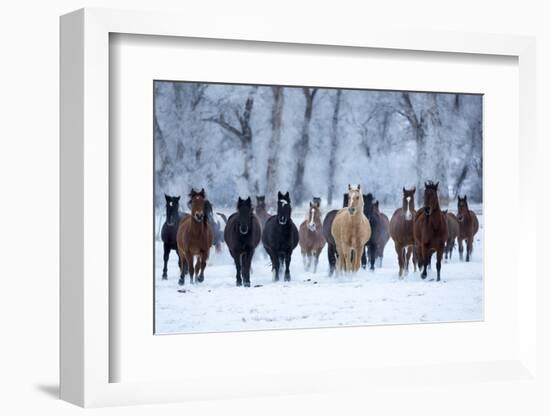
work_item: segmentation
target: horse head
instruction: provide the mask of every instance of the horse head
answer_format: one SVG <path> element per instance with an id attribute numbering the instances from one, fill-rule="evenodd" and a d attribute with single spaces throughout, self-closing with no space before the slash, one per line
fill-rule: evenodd
<path id="1" fill-rule="evenodd" d="M 312 199 L 312 203 L 316 205 L 320 208 L 321 204 L 321 197 L 313 197 Z"/>
<path id="2" fill-rule="evenodd" d="M 423 209 L 426 216 L 429 216 L 433 212 L 439 209 L 439 202 L 437 193 L 438 189 L 439 182 L 435 183 L 429 181 L 425 183 L 424 202 L 424 207 Z"/>
<path id="3" fill-rule="evenodd" d="M 176 222 L 178 218 L 179 214 L 179 204 L 180 196 L 170 196 L 165 194 L 166 206 L 166 225 L 173 226 Z"/>
<path id="4" fill-rule="evenodd" d="M 278 194 L 277 211 L 277 220 L 280 225 L 286 225 L 290 219 L 291 215 L 291 203 L 289 193 L 283 194 L 279 190 Z"/>
<path id="5" fill-rule="evenodd" d="M 374 216 L 374 197 L 371 193 L 367 193 L 369 194 L 363 196 L 363 200 L 364 206 L 363 211 L 366 217 L 371 221 Z"/>
<path id="6" fill-rule="evenodd" d="M 358 212 L 363 212 L 364 203 L 360 187 L 360 185 L 354 185 L 348 184 L 348 201 L 347 207 L 350 215 L 354 215 Z"/>
<path id="7" fill-rule="evenodd" d="M 251 229 L 253 214 L 253 210 L 250 196 L 246 199 L 241 199 L 239 196 L 237 207 L 238 223 L 238 227 L 239 233 L 243 235 L 247 235 Z"/>
<path id="8" fill-rule="evenodd" d="M 204 222 L 206 218 L 205 195 L 204 187 L 201 191 L 197 192 L 193 189 L 191 191 L 189 195 L 190 199 L 191 211 L 192 218 L 196 221 L 200 223 Z"/>
<path id="9" fill-rule="evenodd" d="M 463 222 L 466 215 L 469 214 L 469 208 L 467 199 L 467 195 L 464 195 L 463 199 L 459 196 L 458 195 L 457 212 L 457 219 L 459 222 Z"/>
<path id="10" fill-rule="evenodd" d="M 403 191 L 402 210 L 404 212 L 405 220 L 408 221 L 412 220 L 415 209 L 414 194 L 415 196 L 416 187 L 414 187 L 410 190 L 408 190 L 403 187 Z"/>
<path id="11" fill-rule="evenodd" d="M 320 210 L 320 203 L 316 203 L 314 198 L 312 202 L 309 203 L 309 210 L 307 220 L 307 226 L 310 231 L 314 232 L 318 229 L 316 228 L 321 225 L 321 222 L 320 217 L 321 219 Z"/>
<path id="12" fill-rule="evenodd" d="M 256 196 L 256 209 L 261 208 L 265 209 L 266 207 L 265 199 L 265 195 L 261 195 L 263 196 Z"/>

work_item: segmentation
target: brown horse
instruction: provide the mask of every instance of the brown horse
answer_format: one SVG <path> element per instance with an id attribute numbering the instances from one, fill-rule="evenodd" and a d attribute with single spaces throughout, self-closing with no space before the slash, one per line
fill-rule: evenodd
<path id="1" fill-rule="evenodd" d="M 181 273 L 179 283 L 181 285 L 185 284 L 186 265 L 190 275 L 190 282 L 194 284 L 194 277 L 196 276 L 198 282 L 204 281 L 204 272 L 209 255 L 209 250 L 212 245 L 213 239 L 213 231 L 211 226 L 208 221 L 206 210 L 205 193 L 203 188 L 199 193 L 192 189 L 189 195 L 191 199 L 191 215 L 186 218 L 180 223 L 177 233 L 177 240 L 178 252 L 180 256 L 180 269 Z M 193 260 L 195 256 L 199 257 L 195 266 Z"/>
<path id="2" fill-rule="evenodd" d="M 398 208 L 393 214 L 390 221 L 390 235 L 394 242 L 395 248 L 397 254 L 399 266 L 399 277 L 401 278 L 408 273 L 409 262 L 412 254 L 414 270 L 416 273 L 416 255 L 414 255 L 414 247 L 413 220 L 416 214 L 414 197 L 416 188 L 409 190 L 403 188 L 402 208 Z"/>
<path id="3" fill-rule="evenodd" d="M 309 210 L 305 220 L 301 224 L 299 228 L 299 242 L 303 259 L 305 271 L 310 271 L 312 260 L 313 260 L 313 273 L 316 273 L 320 254 L 326 242 L 323 236 L 321 219 L 320 204 L 320 200 L 315 200 L 309 204 Z"/>
<path id="4" fill-rule="evenodd" d="M 456 216 L 450 212 L 446 212 L 447 217 L 448 237 L 445 248 L 445 260 L 452 258 L 452 253 L 454 249 L 455 244 L 455 240 L 458 236 L 459 232 L 459 223 Z"/>
<path id="5" fill-rule="evenodd" d="M 466 240 L 466 261 L 469 262 L 473 249 L 473 243 L 474 237 L 479 228 L 479 223 L 476 215 L 473 211 L 469 210 L 467 197 L 465 194 L 463 198 L 458 197 L 457 210 L 457 218 L 459 225 L 458 245 L 459 249 L 460 260 L 463 261 L 463 240 Z"/>
<path id="6" fill-rule="evenodd" d="M 427 268 L 430 262 L 432 253 L 436 251 L 437 257 L 436 267 L 437 271 L 437 281 L 440 281 L 441 262 L 448 237 L 447 220 L 446 214 L 440 208 L 439 201 L 437 192 L 439 183 L 425 182 L 424 207 L 417 211 L 414 221 L 413 231 L 419 264 L 423 269 L 421 276 L 424 280 L 427 276 Z"/>
<path id="7" fill-rule="evenodd" d="M 332 223 L 331 232 L 334 238 L 336 244 L 337 258 L 337 270 L 347 272 L 355 272 L 359 270 L 365 245 L 369 240 L 371 236 L 371 228 L 368 220 L 363 211 L 364 203 L 360 185 L 354 186 L 348 185 L 348 206 L 338 211 Z"/>
<path id="8" fill-rule="evenodd" d="M 265 195 L 261 196 L 256 196 L 256 205 L 254 210 L 256 215 L 260 222 L 261 227 L 263 228 L 266 222 L 271 216 L 268 212 L 266 205 L 265 199 Z"/>
<path id="9" fill-rule="evenodd" d="M 378 200 L 373 203 L 373 214 L 378 215 L 379 221 L 379 226 L 380 230 L 376 237 L 377 240 L 376 245 L 376 249 L 374 255 L 375 259 L 378 259 L 378 267 L 382 267 L 384 251 L 386 245 L 390 237 L 389 228 L 390 230 L 390 222 L 388 218 L 385 214 L 380 211 L 379 206 L 379 202 Z M 371 238 L 375 238 L 374 236 Z"/>

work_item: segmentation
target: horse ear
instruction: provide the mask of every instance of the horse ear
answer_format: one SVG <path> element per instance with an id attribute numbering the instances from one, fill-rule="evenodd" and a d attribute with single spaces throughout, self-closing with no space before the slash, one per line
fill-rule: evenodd
<path id="1" fill-rule="evenodd" d="M 252 198 L 248 197 L 245 202 L 246 202 L 248 206 L 251 206 L 251 199 Z"/>
<path id="2" fill-rule="evenodd" d="M 402 187 L 404 188 L 402 189 L 404 194 L 406 191 L 405 187 Z"/>
<path id="3" fill-rule="evenodd" d="M 438 189 L 439 181 L 435 184 L 435 189 L 437 190 Z"/>
<path id="4" fill-rule="evenodd" d="M 166 202 L 170 201 L 169 200 L 169 197 L 166 193 L 164 194 Z"/>
<path id="5" fill-rule="evenodd" d="M 288 190 L 285 195 L 286 199 L 288 199 L 289 201 L 290 197 Z"/>
<path id="6" fill-rule="evenodd" d="M 351 189 L 351 184 L 348 184 L 348 191 L 352 190 Z"/>
<path id="7" fill-rule="evenodd" d="M 414 187 L 412 191 L 413 193 L 414 194 L 416 190 L 416 187 Z"/>
<path id="8" fill-rule="evenodd" d="M 283 195 L 279 190 L 278 192 L 278 199 L 280 199 L 284 196 Z"/>
<path id="9" fill-rule="evenodd" d="M 361 189 L 361 185 L 359 184 L 358 183 L 357 189 L 360 190 Z"/>
<path id="10" fill-rule="evenodd" d="M 178 203 L 180 199 L 180 196 L 178 196 L 176 197 L 175 198 Z"/>

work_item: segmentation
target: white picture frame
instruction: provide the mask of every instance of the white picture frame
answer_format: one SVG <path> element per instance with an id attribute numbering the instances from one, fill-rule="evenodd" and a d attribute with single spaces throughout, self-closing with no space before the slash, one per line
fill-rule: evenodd
<path id="1" fill-rule="evenodd" d="M 277 42 L 282 44 L 329 45 L 340 47 L 373 48 L 459 54 L 503 55 L 517 58 L 519 70 L 519 188 L 516 195 L 522 200 L 521 210 L 534 203 L 535 171 L 536 114 L 535 39 L 528 37 L 503 35 L 386 31 L 366 30 L 359 34 L 349 31 L 330 31 L 313 25 L 307 33 L 292 24 L 282 31 L 268 20 L 242 34 L 236 34 L 232 23 L 222 19 L 206 26 L 201 19 L 190 20 L 173 13 L 125 11 L 101 9 L 83 9 L 61 17 L 61 247 L 60 364 L 61 398 L 81 406 L 97 406 L 178 401 L 202 398 L 247 396 L 265 394 L 333 391 L 342 388 L 343 380 L 353 380 L 356 386 L 374 385 L 397 376 L 407 380 L 407 370 L 381 368 L 367 372 L 349 368 L 333 369 L 329 377 L 321 378 L 314 372 L 268 374 L 260 379 L 235 381 L 235 374 L 218 374 L 216 381 L 184 377 L 177 381 L 111 382 L 110 363 L 117 359 L 110 348 L 110 308 L 115 308 L 109 295 L 110 184 L 109 133 L 109 36 L 113 33 L 247 41 Z M 418 366 L 413 377 L 416 381 L 432 379 L 435 374 L 448 380 L 481 380 L 471 375 L 482 371 L 483 378 L 522 380 L 536 376 L 536 283 L 540 275 L 525 242 L 536 241 L 536 220 L 534 215 L 521 215 L 518 246 L 519 259 L 522 263 L 522 274 L 517 293 L 517 353 L 505 360 Z"/>

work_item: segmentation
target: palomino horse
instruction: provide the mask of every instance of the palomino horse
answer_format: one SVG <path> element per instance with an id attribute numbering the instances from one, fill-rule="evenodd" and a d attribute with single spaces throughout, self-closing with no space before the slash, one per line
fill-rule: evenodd
<path id="1" fill-rule="evenodd" d="M 167 279 L 167 265 L 171 249 L 178 253 L 176 237 L 178 228 L 181 220 L 188 216 L 190 214 L 182 214 L 179 210 L 179 204 L 180 196 L 170 196 L 165 194 L 166 206 L 166 220 L 163 225 L 161 231 L 161 238 L 163 242 L 164 255 L 163 258 L 164 263 L 163 268 L 162 277 L 163 281 Z M 178 263 L 180 263 L 179 259 Z"/>
<path id="2" fill-rule="evenodd" d="M 435 251 L 437 255 L 436 270 L 437 268 L 437 281 L 440 281 L 441 262 L 448 237 L 447 220 L 446 214 L 440 209 L 438 196 L 437 192 L 439 183 L 425 182 L 424 207 L 417 211 L 414 221 L 413 231 L 419 264 L 424 267 L 421 276 L 424 280 L 427 276 L 427 266 L 429 265 L 431 254 Z"/>
<path id="3" fill-rule="evenodd" d="M 338 211 L 332 223 L 331 232 L 334 238 L 336 245 L 336 250 L 338 255 L 337 262 L 337 270 L 347 272 L 355 272 L 359 270 L 364 249 L 371 236 L 371 228 L 368 220 L 363 212 L 363 197 L 360 189 L 360 185 L 354 186 L 348 185 L 348 206 Z"/>
<path id="4" fill-rule="evenodd" d="M 194 284 L 194 278 L 196 275 L 198 283 L 204 281 L 204 272 L 209 255 L 209 251 L 213 241 L 213 232 L 206 213 L 205 192 L 203 188 L 199 193 L 192 189 L 189 195 L 191 199 L 191 215 L 186 218 L 180 223 L 177 234 L 177 240 L 178 252 L 180 256 L 180 266 L 181 274 L 179 282 L 180 285 L 185 284 L 186 265 L 190 275 L 190 282 Z M 195 266 L 193 263 L 194 257 L 199 257 Z M 200 274 L 198 273 L 200 267 Z"/>
<path id="5" fill-rule="evenodd" d="M 320 254 L 325 244 L 325 238 L 323 237 L 321 220 L 320 205 L 320 201 L 309 203 L 309 210 L 306 218 L 299 227 L 299 242 L 303 259 L 305 271 L 310 271 L 312 261 L 313 259 L 313 272 L 316 273 Z"/>
<path id="6" fill-rule="evenodd" d="M 256 199 L 255 214 L 258 218 L 263 229 L 263 226 L 264 228 L 266 222 L 271 216 L 268 212 L 266 205 L 265 199 L 265 195 L 261 196 L 256 196 Z"/>
<path id="7" fill-rule="evenodd" d="M 261 238 L 261 226 L 259 220 L 254 214 L 250 197 L 244 200 L 239 197 L 237 205 L 237 212 L 231 215 L 228 220 L 224 232 L 224 238 L 230 252 L 234 260 L 236 268 L 236 285 L 240 286 L 244 283 L 244 287 L 250 287 L 250 275 L 251 263 L 255 250 L 259 243 Z"/>
<path id="8" fill-rule="evenodd" d="M 448 237 L 445 248 L 445 260 L 452 258 L 452 253 L 454 249 L 455 244 L 455 240 L 458 236 L 459 232 L 459 223 L 456 216 L 450 212 L 446 212 L 447 217 Z"/>
<path id="9" fill-rule="evenodd" d="M 402 207 L 397 209 L 393 214 L 390 221 L 389 228 L 390 235 L 394 242 L 395 248 L 397 254 L 399 267 L 399 277 L 401 278 L 408 273 L 409 262 L 412 254 L 413 260 L 414 271 L 416 271 L 416 257 L 414 251 L 413 220 L 416 214 L 414 197 L 416 188 L 408 190 L 403 187 L 403 192 Z"/>
<path id="10" fill-rule="evenodd" d="M 291 201 L 288 191 L 285 195 L 278 191 L 277 214 L 269 218 L 264 227 L 262 237 L 262 242 L 271 259 L 273 275 L 273 281 L 279 281 L 280 264 L 284 263 L 285 267 L 284 281 L 291 281 L 290 270 L 289 270 L 292 252 L 298 244 L 299 238 L 299 234 L 297 228 L 291 219 Z"/>
<path id="11" fill-rule="evenodd" d="M 476 215 L 473 211 L 469 210 L 467 197 L 465 194 L 463 198 L 458 197 L 457 210 L 457 218 L 459 225 L 458 245 L 459 249 L 460 260 L 463 261 L 463 240 L 466 240 L 466 261 L 469 262 L 473 249 L 473 243 L 474 237 L 479 228 L 479 223 Z"/>
<path id="12" fill-rule="evenodd" d="M 390 236 L 389 230 L 390 226 L 390 222 L 388 218 L 385 214 L 380 211 L 379 206 L 379 200 L 373 203 L 373 213 L 378 216 L 379 220 L 379 232 L 375 235 L 374 230 L 371 239 L 376 239 L 376 250 L 374 254 L 375 259 L 378 259 L 378 267 L 382 267 L 383 263 L 383 259 L 384 251 L 386 245 L 389 240 Z"/>

